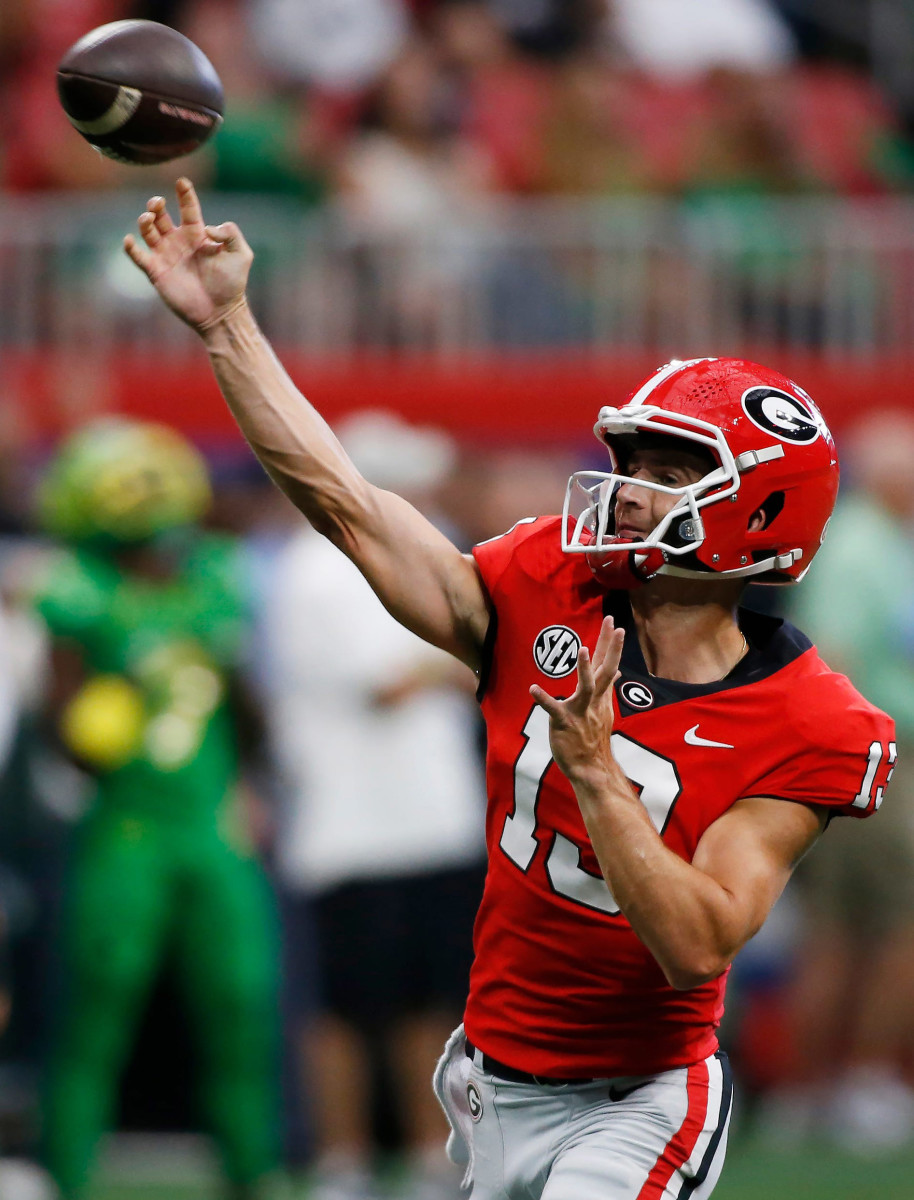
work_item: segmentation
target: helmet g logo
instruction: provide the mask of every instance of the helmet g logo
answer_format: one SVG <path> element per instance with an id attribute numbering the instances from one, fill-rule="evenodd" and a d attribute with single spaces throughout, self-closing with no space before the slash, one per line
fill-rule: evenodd
<path id="1" fill-rule="evenodd" d="M 742 396 L 742 406 L 750 420 L 759 428 L 783 441 L 805 444 L 813 441 L 820 435 L 820 427 L 816 418 L 799 399 L 782 390 L 766 386 L 759 386 L 748 389 Z"/>
<path id="2" fill-rule="evenodd" d="M 569 674 L 576 668 L 581 642 L 577 634 L 568 627 L 561 625 L 553 625 L 542 630 L 537 636 L 534 643 L 533 654 L 537 667 L 545 674 L 554 678 L 560 678 Z"/>

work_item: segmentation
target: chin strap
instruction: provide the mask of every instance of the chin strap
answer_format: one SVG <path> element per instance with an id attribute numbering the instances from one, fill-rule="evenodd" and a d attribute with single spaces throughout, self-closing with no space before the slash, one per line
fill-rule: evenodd
<path id="1" fill-rule="evenodd" d="M 596 580 L 607 590 L 632 590 L 638 588 L 655 576 L 666 561 L 661 551 L 655 548 L 646 551 L 598 550 L 585 552 L 585 558 Z M 634 544 L 635 539 L 613 538 L 613 544 L 620 548 L 628 543 Z"/>

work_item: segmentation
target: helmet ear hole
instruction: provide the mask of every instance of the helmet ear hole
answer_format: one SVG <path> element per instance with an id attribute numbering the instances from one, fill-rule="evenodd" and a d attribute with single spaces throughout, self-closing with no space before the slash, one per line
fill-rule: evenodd
<path id="1" fill-rule="evenodd" d="M 785 501 L 785 494 L 782 490 L 770 494 L 760 506 L 760 509 L 763 515 L 763 522 L 760 528 L 762 530 L 767 529 L 780 513 L 783 509 Z"/>

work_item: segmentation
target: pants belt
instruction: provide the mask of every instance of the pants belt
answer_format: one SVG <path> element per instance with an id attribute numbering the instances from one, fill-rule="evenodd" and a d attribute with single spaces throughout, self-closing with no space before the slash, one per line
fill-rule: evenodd
<path id="1" fill-rule="evenodd" d="M 593 1082 L 593 1078 L 562 1078 L 547 1076 L 539 1076 L 519 1070 L 502 1063 L 478 1049 L 467 1038 L 465 1046 L 467 1056 L 473 1060 L 475 1065 L 488 1074 L 508 1081 L 547 1086 L 561 1086 Z"/>

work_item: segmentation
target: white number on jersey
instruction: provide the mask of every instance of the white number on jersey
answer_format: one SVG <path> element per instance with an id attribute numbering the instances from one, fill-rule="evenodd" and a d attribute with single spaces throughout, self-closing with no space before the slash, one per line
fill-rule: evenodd
<path id="1" fill-rule="evenodd" d="M 522 731 L 526 741 L 515 763 L 514 782 L 514 812 L 506 817 L 500 841 L 501 850 L 525 873 L 529 868 L 538 848 L 536 807 L 543 779 L 553 761 L 549 740 L 549 719 L 546 711 L 536 705 L 531 711 Z M 681 789 L 678 773 L 672 762 L 623 734 L 613 732 L 611 739 L 613 754 L 627 777 L 641 792 L 641 799 L 657 831 L 662 834 Z M 547 875 L 556 893 L 586 907 L 614 915 L 620 911 L 602 876 L 593 875 L 581 866 L 581 847 L 555 830 L 546 862 Z"/>
<path id="2" fill-rule="evenodd" d="M 881 806 L 885 789 L 884 785 L 873 789 L 874 781 L 883 758 L 887 758 L 888 771 L 885 780 L 885 786 L 887 786 L 893 774 L 897 753 L 896 741 L 889 741 L 887 750 L 880 741 L 873 741 L 869 748 L 867 762 L 862 782 L 858 793 L 852 802 L 852 806 L 867 809 L 871 803 L 876 811 Z"/>
<path id="3" fill-rule="evenodd" d="M 512 861 L 524 872 L 529 868 L 538 846 L 535 835 L 536 823 L 536 805 L 543 776 L 553 760 L 549 739 L 549 717 L 545 710 L 536 705 L 531 711 L 521 732 L 526 740 L 515 764 L 514 777 L 514 813 L 506 817 L 499 845 Z"/>

